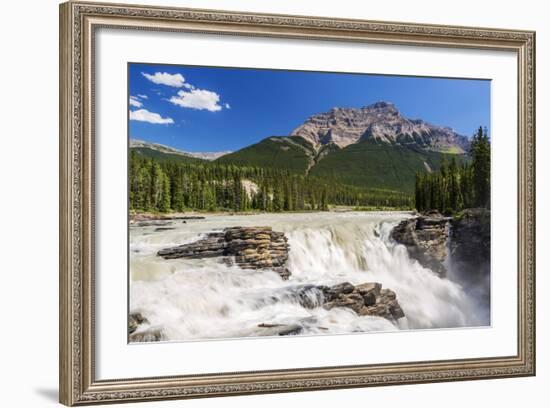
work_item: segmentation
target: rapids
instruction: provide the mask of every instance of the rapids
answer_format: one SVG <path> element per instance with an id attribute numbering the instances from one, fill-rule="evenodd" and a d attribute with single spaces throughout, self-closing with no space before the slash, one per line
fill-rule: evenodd
<path id="1" fill-rule="evenodd" d="M 411 216 L 405 212 L 353 212 L 341 213 L 323 212 L 244 215 L 208 215 L 205 220 L 174 221 L 169 225 L 173 230 L 155 231 L 156 226 L 130 226 L 130 312 L 141 312 L 149 321 L 151 326 L 162 330 L 167 340 L 176 341 L 257 336 L 262 334 L 258 324 L 300 325 L 304 335 L 347 333 L 355 332 L 429 329 L 480 326 L 490 324 L 488 305 L 476 299 L 476 291 L 468 290 L 450 274 L 448 279 L 439 277 L 410 258 L 404 246 L 395 243 L 389 238 L 392 229 L 399 221 Z M 227 266 L 216 258 L 191 260 L 187 259 L 165 260 L 155 254 L 160 249 L 194 241 L 210 232 L 233 226 L 260 226 L 271 225 L 274 230 L 284 232 L 289 239 L 290 251 L 288 266 L 292 274 L 288 281 L 283 281 L 276 272 L 243 270 L 236 266 Z M 398 301 L 406 315 L 395 323 L 379 317 L 359 316 L 349 309 L 335 308 L 329 311 L 322 308 L 306 309 L 284 294 L 286 288 L 302 284 L 331 285 L 347 281 L 354 284 L 375 281 L 396 292 Z"/>

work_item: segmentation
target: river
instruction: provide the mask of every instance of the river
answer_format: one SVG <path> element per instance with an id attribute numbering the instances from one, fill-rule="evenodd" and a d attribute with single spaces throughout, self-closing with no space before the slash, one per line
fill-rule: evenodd
<path id="1" fill-rule="evenodd" d="M 488 306 L 481 307 L 474 291 L 466 291 L 461 283 L 451 278 L 441 278 L 409 257 L 405 247 L 392 241 L 390 234 L 395 224 L 411 215 L 405 212 L 322 212 L 245 215 L 207 215 L 204 220 L 173 221 L 166 227 L 175 229 L 155 231 L 159 226 L 130 226 L 130 312 L 140 312 L 149 320 L 149 327 L 160 328 L 166 341 L 177 341 L 258 336 L 266 333 L 257 325 L 301 325 L 301 334 L 310 335 L 376 331 L 409 330 L 481 326 L 490 324 Z M 210 232 L 233 226 L 265 226 L 286 233 L 290 247 L 288 266 L 293 275 L 286 282 L 274 271 L 243 270 L 236 266 L 228 266 L 216 258 L 166 260 L 156 255 L 157 250 L 195 241 Z M 351 283 L 378 282 L 395 292 L 406 317 L 395 322 L 379 317 L 359 316 L 347 308 L 325 309 L 321 307 L 307 309 L 291 298 L 278 295 L 290 287 L 302 284 L 333 285 L 347 281 Z"/>

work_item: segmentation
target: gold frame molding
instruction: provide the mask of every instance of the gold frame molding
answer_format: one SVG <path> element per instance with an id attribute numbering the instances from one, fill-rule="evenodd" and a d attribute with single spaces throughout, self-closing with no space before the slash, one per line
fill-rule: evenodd
<path id="1" fill-rule="evenodd" d="M 527 376 L 535 375 L 535 32 L 526 31 L 296 16 L 242 13 L 238 12 L 78 2 L 60 4 L 60 279 L 60 402 L 69 406 L 95 403 L 124 402 L 313 390 L 400 384 Z M 486 358 L 371 365 L 366 365 L 166 377 L 96 380 L 94 373 L 94 157 L 94 63 L 93 56 L 95 30 L 101 27 L 224 34 L 229 35 L 332 40 L 512 51 L 517 54 L 518 74 L 518 315 L 518 347 L 516 355 Z"/>

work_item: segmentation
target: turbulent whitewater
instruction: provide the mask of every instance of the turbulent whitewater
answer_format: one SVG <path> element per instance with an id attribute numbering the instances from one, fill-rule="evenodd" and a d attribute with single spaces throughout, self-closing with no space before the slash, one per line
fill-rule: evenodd
<path id="1" fill-rule="evenodd" d="M 204 220 L 173 221 L 164 228 L 152 225 L 130 227 L 130 313 L 140 313 L 148 319 L 144 329 L 157 329 L 163 332 L 163 340 L 177 341 L 269 335 L 265 328 L 280 325 L 300 327 L 299 334 L 306 335 L 482 326 L 490 324 L 488 305 L 475 298 L 476 292 L 470 292 L 449 273 L 447 278 L 442 278 L 409 257 L 406 248 L 391 239 L 391 231 L 401 221 L 412 216 L 403 212 L 359 212 L 339 213 L 309 213 L 207 216 Z M 211 232 L 234 226 L 253 226 L 270 225 L 274 230 L 284 232 L 290 246 L 288 267 L 292 274 L 288 280 L 283 280 L 275 271 L 242 269 L 238 266 L 229 266 L 216 258 L 202 259 L 164 259 L 156 255 L 160 249 L 197 241 Z M 378 282 L 395 292 L 406 317 L 394 321 L 372 316 L 360 316 L 348 308 L 305 308 L 293 297 L 285 296 L 290 288 L 306 284 L 330 286 L 347 281 L 355 285 L 367 282 Z M 449 268 L 452 272 L 452 259 Z"/>

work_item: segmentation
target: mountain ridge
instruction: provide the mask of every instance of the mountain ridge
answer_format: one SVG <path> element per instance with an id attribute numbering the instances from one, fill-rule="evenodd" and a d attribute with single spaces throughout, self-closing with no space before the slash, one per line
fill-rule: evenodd
<path id="1" fill-rule="evenodd" d="M 190 152 L 177 149 L 163 144 L 151 142 L 144 141 L 139 139 L 135 139 L 131 138 L 129 144 L 130 149 L 134 148 L 135 149 L 149 149 L 157 151 L 161 153 L 175 155 L 179 155 L 187 157 L 211 161 L 215 160 L 224 155 L 232 153 L 232 151 L 208 152 Z"/>
<path id="2" fill-rule="evenodd" d="M 448 127 L 433 125 L 421 119 L 408 119 L 402 115 L 393 103 L 380 101 L 360 108 L 347 108 L 335 107 L 326 112 L 314 114 L 291 132 L 290 136 L 301 137 L 307 140 L 317 149 L 326 144 L 333 143 L 342 148 L 355 143 L 366 140 L 373 140 L 387 144 L 416 145 L 426 150 L 463 154 L 469 150 L 469 139 Z"/>
<path id="3" fill-rule="evenodd" d="M 361 108 L 333 108 L 329 111 L 311 116 L 288 135 L 270 136 L 236 151 L 196 154 L 185 152 L 163 145 L 140 141 L 131 141 L 131 147 L 144 156 L 191 161 L 206 160 L 220 164 L 264 168 L 283 169 L 306 176 L 336 180 L 344 184 L 372 189 L 387 189 L 409 194 L 413 193 L 416 172 L 437 171 L 444 156 L 453 155 L 459 163 L 468 160 L 469 139 L 448 127 L 432 125 L 420 119 L 409 119 L 402 116 L 395 106 L 388 102 L 378 102 Z"/>

